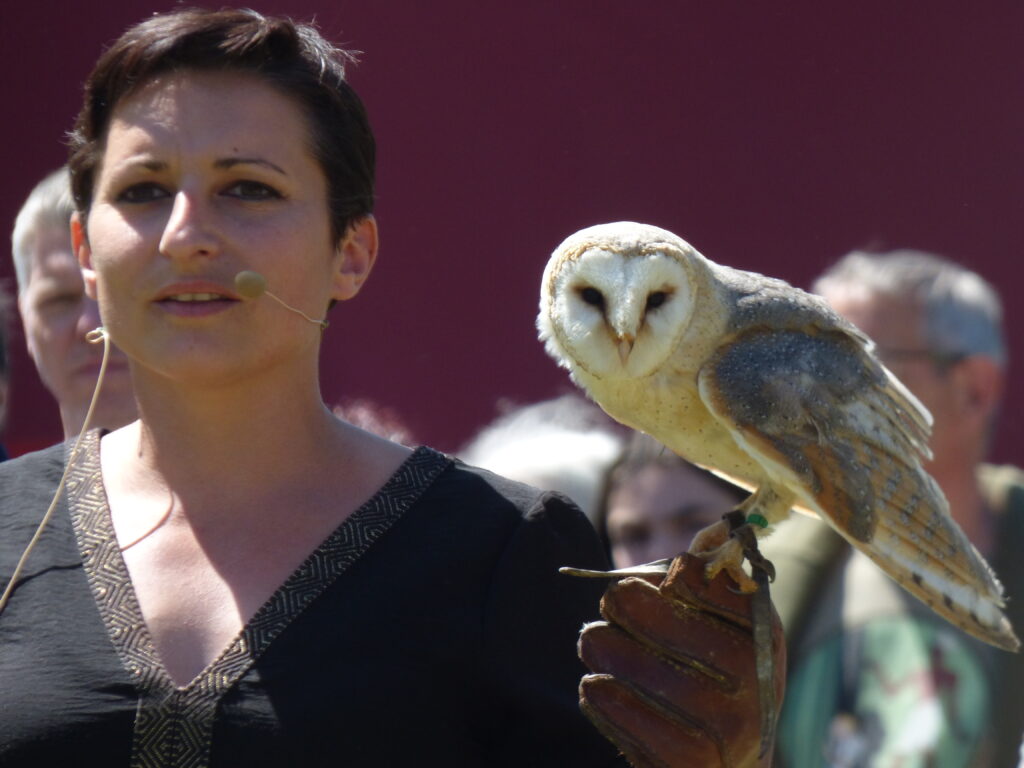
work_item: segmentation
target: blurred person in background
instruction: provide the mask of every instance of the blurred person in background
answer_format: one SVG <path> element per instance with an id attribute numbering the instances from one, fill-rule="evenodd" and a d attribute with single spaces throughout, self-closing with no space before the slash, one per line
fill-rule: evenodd
<path id="1" fill-rule="evenodd" d="M 573 499 L 591 522 L 595 524 L 606 473 L 621 451 L 623 431 L 594 404 L 577 394 L 568 394 L 523 406 L 498 406 L 504 412 L 456 453 L 465 462 L 542 489 L 558 491 Z"/>
<path id="2" fill-rule="evenodd" d="M 57 401 L 65 439 L 80 432 L 95 388 L 102 355 L 102 345 L 88 342 L 85 334 L 101 325 L 97 302 L 87 296 L 78 261 L 72 249 L 69 221 L 74 210 L 66 167 L 47 175 L 31 192 L 18 214 L 12 236 L 12 251 L 18 287 L 18 305 L 28 350 L 43 383 Z M 124 356 L 113 346 L 92 425 L 114 430 L 136 419 L 136 409 L 127 362 Z"/>
<path id="3" fill-rule="evenodd" d="M 0 435 L 6 427 L 6 416 L 8 411 L 9 401 L 10 367 L 9 346 L 9 328 L 11 299 L 4 285 L 0 285 Z M 7 452 L 2 443 L 0 443 L 0 462 L 8 458 Z"/>
<path id="4" fill-rule="evenodd" d="M 366 398 L 347 398 L 332 407 L 333 414 L 358 428 L 402 445 L 411 447 L 417 445 L 412 433 L 396 410 Z"/>
<path id="5" fill-rule="evenodd" d="M 629 439 L 621 455 L 609 472 L 598 529 L 607 542 L 615 568 L 624 568 L 674 556 L 688 549 L 695 534 L 707 526 L 713 524 L 747 497 L 748 493 L 709 472 L 686 461 L 647 435 L 637 432 Z"/>
<path id="6" fill-rule="evenodd" d="M 1024 657 L 987 647 L 934 616 L 818 520 L 795 515 L 765 542 L 764 551 L 779 571 L 772 593 L 786 627 L 790 651 L 789 686 L 779 729 L 777 766 L 935 766 L 942 768 L 1014 765 L 1024 723 Z M 902 250 L 879 254 L 852 252 L 823 274 L 812 288 L 874 340 L 879 358 L 922 401 L 934 418 L 931 446 L 935 457 L 926 466 L 949 499 L 952 514 L 1001 579 L 1008 599 L 1008 617 L 1019 631 L 1024 625 L 1024 573 L 1020 554 L 1024 545 L 1024 475 L 1015 467 L 985 465 L 1005 380 L 1006 357 L 1000 301 L 994 289 L 978 275 L 946 259 L 920 251 Z"/>

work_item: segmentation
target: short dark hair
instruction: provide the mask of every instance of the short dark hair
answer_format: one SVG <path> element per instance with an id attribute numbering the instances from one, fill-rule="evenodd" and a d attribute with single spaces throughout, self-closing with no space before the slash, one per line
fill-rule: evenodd
<path id="1" fill-rule="evenodd" d="M 375 142 L 362 101 L 345 79 L 345 66 L 355 61 L 354 54 L 328 43 L 313 26 L 281 17 L 268 17 L 247 9 L 181 9 L 156 15 L 128 29 L 101 56 L 86 82 L 83 104 L 70 137 L 69 165 L 72 193 L 76 207 L 84 216 L 91 207 L 96 170 L 99 166 L 112 114 L 118 103 L 153 78 L 164 73 L 192 70 L 253 73 L 299 104 L 310 122 L 311 150 L 326 176 L 332 235 L 338 241 L 351 225 L 372 212 L 374 198 Z"/>

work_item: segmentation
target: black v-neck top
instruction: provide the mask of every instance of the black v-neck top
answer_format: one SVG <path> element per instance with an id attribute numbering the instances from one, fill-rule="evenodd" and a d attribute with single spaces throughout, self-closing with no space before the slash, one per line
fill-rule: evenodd
<path id="1" fill-rule="evenodd" d="M 157 658 L 114 535 L 100 473 L 98 433 L 93 432 L 70 470 L 65 493 L 0 619 L 0 767 L 77 765 L 192 768 L 228 766 L 621 766 L 613 749 L 577 711 L 577 684 L 584 671 L 574 653 L 580 624 L 595 618 L 602 585 L 558 575 L 558 565 L 602 567 L 604 558 L 594 533 L 579 511 L 565 500 L 460 464 L 428 448 L 417 448 L 375 496 L 340 525 L 278 589 L 216 661 L 184 688 L 174 686 Z M 0 465 L 0 578 L 4 584 L 50 502 L 63 469 L 65 448 L 57 446 Z"/>

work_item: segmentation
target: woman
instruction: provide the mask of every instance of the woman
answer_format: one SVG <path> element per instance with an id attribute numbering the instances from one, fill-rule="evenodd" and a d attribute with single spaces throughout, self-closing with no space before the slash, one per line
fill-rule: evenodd
<path id="1" fill-rule="evenodd" d="M 89 291 L 98 298 L 107 333 L 130 358 L 140 420 L 113 433 L 88 433 L 83 450 L 70 461 L 66 492 L 0 619 L 0 765 L 71 765 L 82 761 L 131 766 L 316 765 L 610 765 L 618 756 L 577 711 L 576 688 L 582 669 L 573 655 L 578 626 L 594 614 L 601 586 L 557 575 L 560 564 L 602 566 L 600 548 L 580 513 L 565 501 L 462 466 L 427 448 L 412 450 L 361 431 L 331 415 L 318 390 L 319 319 L 331 304 L 355 298 L 377 259 L 377 227 L 372 215 L 374 143 L 360 100 L 343 79 L 346 55 L 330 47 L 312 28 L 250 12 L 184 10 L 152 18 L 129 30 L 104 53 L 89 79 L 69 161 L 78 211 L 71 231 Z M 0 572 L 8 575 L 57 485 L 65 453 L 60 446 L 5 465 L 0 476 Z M 291 312 L 264 298 L 246 299 L 235 286 L 235 276 L 255 270 Z"/>
<path id="2" fill-rule="evenodd" d="M 675 555 L 688 549 L 696 533 L 719 520 L 749 495 L 741 489 L 686 461 L 647 435 L 636 433 L 627 444 L 618 460 L 608 473 L 598 528 L 606 538 L 612 561 L 617 568 L 626 568 Z"/>

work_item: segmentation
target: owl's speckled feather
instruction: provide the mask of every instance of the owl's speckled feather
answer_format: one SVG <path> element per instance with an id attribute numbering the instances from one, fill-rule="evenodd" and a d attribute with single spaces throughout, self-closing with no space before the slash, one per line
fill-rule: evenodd
<path id="1" fill-rule="evenodd" d="M 757 511 L 774 526 L 796 506 L 816 513 L 902 585 L 952 623 L 993 645 L 1013 650 L 1020 646 L 1002 610 L 1002 591 L 992 572 L 951 517 L 944 494 L 923 467 L 932 420 L 925 408 L 874 356 L 870 340 L 827 306 L 823 300 L 778 280 L 712 263 L 671 232 L 642 224 L 623 222 L 588 228 L 571 236 L 555 250 L 544 272 L 538 328 L 547 350 L 611 417 L 649 434 L 685 458 L 736 481 L 755 492 L 742 507 L 748 515 Z"/>

